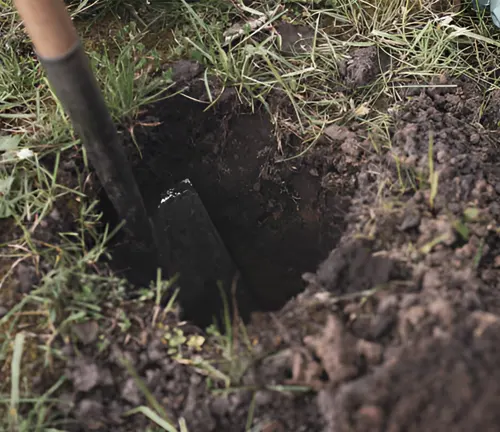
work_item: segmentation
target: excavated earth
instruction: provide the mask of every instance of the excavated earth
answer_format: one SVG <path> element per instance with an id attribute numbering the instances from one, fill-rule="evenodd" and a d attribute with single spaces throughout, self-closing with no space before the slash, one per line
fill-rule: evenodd
<path id="1" fill-rule="evenodd" d="M 229 90 L 212 109 L 192 99 L 204 99 L 198 65 L 181 61 L 174 69 L 176 79 L 191 97 L 177 96 L 147 109 L 134 131 L 143 158 L 134 158 L 134 169 L 149 207 L 153 208 L 162 189 L 188 176 L 192 180 L 258 303 L 244 332 L 234 326 L 232 348 L 228 348 L 191 323 L 179 322 L 178 311 L 156 314 L 154 309 L 131 301 L 128 313 L 136 318 L 126 332 L 116 326 L 100 332 L 91 322 L 75 326 L 75 337 L 62 348 L 64 373 L 69 379 L 57 409 L 67 431 L 143 431 L 153 424 L 142 414 L 123 415 L 147 401 L 122 359 L 126 359 L 171 419 L 185 418 L 189 431 L 298 431 L 442 431 L 499 430 L 500 417 L 500 173 L 497 124 L 500 120 L 500 93 L 489 94 L 469 80 L 440 78 L 439 85 L 401 92 L 401 105 L 391 108 L 390 141 L 374 146 L 367 126 L 356 122 L 328 128 L 323 138 L 303 156 L 283 162 L 283 158 L 299 153 L 300 143 L 292 136 L 284 138 L 280 153 L 272 125 L 265 111 L 247 112 Z M 379 62 L 373 52 L 357 52 L 342 69 L 346 91 L 376 78 Z M 206 364 L 231 377 L 232 387 L 227 389 Z"/>

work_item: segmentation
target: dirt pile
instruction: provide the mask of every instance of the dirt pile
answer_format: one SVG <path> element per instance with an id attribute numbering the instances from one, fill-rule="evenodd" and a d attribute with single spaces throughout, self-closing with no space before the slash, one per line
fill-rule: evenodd
<path id="1" fill-rule="evenodd" d="M 310 286 L 294 303 L 296 317 L 309 322 L 308 314 L 300 312 L 300 304 L 322 296 L 321 315 L 334 311 L 346 328 L 343 332 L 329 332 L 337 342 L 323 343 L 318 355 L 323 367 L 331 377 L 332 358 L 339 358 L 339 341 L 348 338 L 364 338 L 374 344 L 371 349 L 383 358 L 383 365 L 370 365 L 365 354 L 335 365 L 337 373 L 365 358 L 365 367 L 355 367 L 327 384 L 319 397 L 319 404 L 328 424 L 327 431 L 471 430 L 475 428 L 496 429 L 500 420 L 497 415 L 499 389 L 489 378 L 496 375 L 498 332 L 485 327 L 497 328 L 499 298 L 499 214 L 500 171 L 498 167 L 497 131 L 491 128 L 499 119 L 491 120 L 492 109 L 480 117 L 483 93 L 467 80 L 452 86 L 415 91 L 394 114 L 394 131 L 390 148 L 385 153 L 366 155 L 366 162 L 358 176 L 359 186 L 347 218 L 349 224 L 339 246 L 319 268 L 317 273 L 304 275 Z M 366 240 L 352 240 L 356 236 Z"/>
<path id="2" fill-rule="evenodd" d="M 173 313 L 157 316 L 137 309 L 133 319 L 145 320 L 143 329 L 126 335 L 117 328 L 107 334 L 105 340 L 112 343 L 103 350 L 101 344 L 96 344 L 97 333 L 93 337 L 89 327 L 79 330 L 80 342 L 72 347 L 68 346 L 64 350 L 68 360 L 65 373 L 71 384 L 61 398 L 59 410 L 66 415 L 62 420 L 67 431 L 107 430 L 133 431 L 144 430 L 150 422 L 141 414 L 127 415 L 135 407 L 149 404 L 137 378 L 147 387 L 150 394 L 165 411 L 164 416 L 172 419 L 185 418 L 189 431 L 245 430 L 253 397 L 254 413 L 249 419 L 264 430 L 313 430 L 317 427 L 319 414 L 314 403 L 314 396 L 306 394 L 297 399 L 265 387 L 284 379 L 280 358 L 268 359 L 259 366 L 254 359 L 245 358 L 245 351 L 234 357 L 234 362 L 221 362 L 215 365 L 221 371 L 218 378 L 227 373 L 236 380 L 237 373 L 241 373 L 241 382 L 248 390 L 226 391 L 211 374 L 208 365 L 218 353 L 202 352 L 203 336 L 198 329 L 188 324 L 180 324 Z M 147 324 L 153 318 L 156 330 L 152 332 Z M 212 376 L 212 384 L 207 380 L 206 375 Z M 296 425 L 302 425 L 300 429 L 295 429 Z"/>
<path id="3" fill-rule="evenodd" d="M 498 400 L 500 393 L 498 363 L 500 359 L 497 347 L 499 340 L 499 321 L 497 316 L 482 312 L 474 312 L 452 330 L 450 335 L 426 338 L 418 343 L 407 346 L 399 356 L 368 376 L 344 385 L 339 389 L 323 391 L 319 397 L 319 403 L 328 422 L 328 431 L 419 431 L 423 430 L 436 431 L 448 430 L 469 431 L 478 428 L 482 430 L 496 430 L 500 421 L 498 410 Z"/>

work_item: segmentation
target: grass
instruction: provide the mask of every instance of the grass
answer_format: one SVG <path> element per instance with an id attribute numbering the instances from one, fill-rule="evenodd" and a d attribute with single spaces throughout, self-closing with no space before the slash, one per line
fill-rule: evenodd
<path id="1" fill-rule="evenodd" d="M 182 57 L 196 58 L 206 66 L 204 79 L 211 106 L 216 104 L 224 89 L 235 88 L 242 103 L 254 108 L 263 104 L 273 119 L 278 142 L 285 131 L 301 138 L 302 148 L 281 147 L 283 161 L 303 155 L 312 148 L 329 125 L 359 121 L 369 130 L 374 153 L 391 152 L 391 118 L 386 108 L 397 109 L 403 88 L 427 85 L 432 77 L 466 75 L 486 86 L 486 94 L 498 88 L 498 39 L 491 21 L 467 10 L 437 12 L 434 1 L 380 0 L 357 2 L 348 0 L 253 2 L 250 8 L 241 1 L 154 1 L 149 5 L 142 1 L 92 0 L 73 2 L 71 11 L 91 48 L 89 53 L 115 120 L 132 127 L 142 106 L 164 96 L 164 91 L 172 85 L 171 73 L 160 68 L 167 60 Z M 30 49 L 10 2 L 0 0 L 0 33 L 5 41 L 0 48 L 0 224 L 9 228 L 1 244 L 0 304 L 9 302 L 15 305 L 0 321 L 3 336 L 0 340 L 1 373 L 11 376 L 1 382 L 2 401 L 8 412 L 0 423 L 6 430 L 55 430 L 49 415 L 56 386 L 43 396 L 32 395 L 29 383 L 21 385 L 32 364 L 50 368 L 60 359 L 55 340 L 69 337 L 72 324 L 89 319 L 106 322 L 110 310 L 123 300 L 127 285 L 98 262 L 108 253 L 107 244 L 114 233 L 105 228 L 90 189 L 85 156 Z M 339 63 L 350 58 L 353 49 L 375 46 L 391 66 L 373 82 L 349 92 L 341 86 Z M 244 355 L 234 352 L 234 334 L 228 321 L 225 334 L 213 332 L 213 339 L 224 354 L 216 367 L 202 363 L 195 366 L 224 380 L 228 386 L 237 384 L 247 362 Z M 276 28 L 279 21 L 298 23 L 308 27 L 308 48 L 293 55 L 284 55 Z M 40 282 L 31 293 L 20 297 L 15 291 L 15 272 L 22 263 L 33 266 Z M 55 209 L 74 220 L 68 228 L 42 239 L 38 235 Z M 403 192 L 412 187 L 413 175 L 399 162 L 400 185 L 386 185 Z M 429 182 L 432 202 L 438 189 L 437 174 L 433 170 L 432 140 L 429 145 Z M 108 40 L 92 40 L 92 34 L 105 31 L 110 21 L 117 30 Z M 73 160 L 71 181 L 63 176 L 63 168 Z M 248 22 L 231 33 L 225 33 L 233 23 Z M 141 414 L 153 416 L 145 406 Z M 157 297 L 143 300 L 154 305 Z M 214 87 L 214 77 L 221 85 Z"/>

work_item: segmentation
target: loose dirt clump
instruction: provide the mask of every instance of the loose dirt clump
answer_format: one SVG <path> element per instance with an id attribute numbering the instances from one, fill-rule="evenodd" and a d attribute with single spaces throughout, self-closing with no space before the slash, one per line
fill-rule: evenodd
<path id="1" fill-rule="evenodd" d="M 329 424 L 326 430 L 334 432 L 341 431 L 434 431 L 450 430 L 469 431 L 478 428 L 482 430 L 495 430 L 500 421 L 497 401 L 500 395 L 498 364 L 499 322 L 497 316 L 481 312 L 471 314 L 465 323 L 461 322 L 449 337 L 426 339 L 417 344 L 408 346 L 397 359 L 369 376 L 343 386 L 340 391 L 325 391 L 318 397 L 322 411 Z"/>
<path id="2" fill-rule="evenodd" d="M 361 48 L 354 51 L 349 58 L 344 61 L 340 64 L 340 73 L 345 85 L 350 88 L 354 88 L 362 86 L 366 86 L 373 82 L 385 68 L 387 65 L 389 60 L 386 55 L 373 46 L 374 47 Z"/>

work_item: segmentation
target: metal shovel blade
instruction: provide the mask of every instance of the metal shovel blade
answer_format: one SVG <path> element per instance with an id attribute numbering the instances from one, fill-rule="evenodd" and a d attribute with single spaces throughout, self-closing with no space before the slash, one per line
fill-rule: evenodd
<path id="1" fill-rule="evenodd" d="M 227 250 L 202 201 L 190 181 L 186 179 L 164 193 L 153 219 L 161 263 L 170 273 L 178 275 L 177 284 L 179 288 L 179 301 L 183 308 L 186 319 L 192 319 L 197 322 L 204 321 L 209 325 L 213 311 L 223 311 L 223 295 L 231 306 L 233 297 L 241 304 L 249 305 L 249 299 L 244 300 L 245 293 L 241 286 L 238 270 Z"/>

